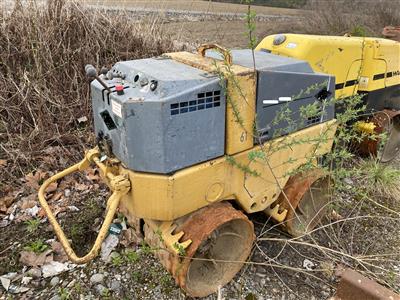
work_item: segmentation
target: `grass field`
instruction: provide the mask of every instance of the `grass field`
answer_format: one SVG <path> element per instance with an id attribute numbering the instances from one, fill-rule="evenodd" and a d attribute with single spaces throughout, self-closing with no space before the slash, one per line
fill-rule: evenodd
<path id="1" fill-rule="evenodd" d="M 85 3 L 98 8 L 123 10 L 132 13 L 132 17 L 136 17 L 140 14 L 144 13 L 163 20 L 165 31 L 175 40 L 188 43 L 195 47 L 200 44 L 208 42 L 218 43 L 226 47 L 247 47 L 248 39 L 245 33 L 245 22 L 243 20 L 248 9 L 248 5 L 238 4 L 222 3 L 207 1 L 164 0 L 160 1 L 126 0 L 86 0 Z M 300 32 L 299 20 L 306 13 L 302 10 L 259 6 L 252 6 L 252 10 L 257 14 L 256 29 L 257 36 L 260 40 L 265 36 L 274 33 L 285 31 Z"/>

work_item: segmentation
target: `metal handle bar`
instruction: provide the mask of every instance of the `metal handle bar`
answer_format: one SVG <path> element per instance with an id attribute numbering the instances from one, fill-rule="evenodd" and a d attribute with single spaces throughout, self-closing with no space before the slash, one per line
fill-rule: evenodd
<path id="1" fill-rule="evenodd" d="M 86 263 L 97 256 L 102 243 L 106 236 L 109 228 L 112 222 L 120 201 L 123 196 L 129 191 L 131 186 L 128 177 L 121 175 L 115 175 L 110 172 L 105 164 L 102 163 L 99 158 L 100 154 L 98 149 L 93 149 L 86 152 L 85 157 L 82 161 L 56 174 L 45 181 L 41 186 L 38 193 L 39 201 L 47 216 L 49 221 L 53 228 L 57 237 L 69 258 L 73 263 L 80 264 Z M 91 162 L 94 162 L 108 179 L 112 194 L 107 202 L 107 212 L 103 223 L 92 248 L 84 257 L 78 257 L 72 248 L 65 234 L 57 221 L 55 216 L 51 210 L 45 198 L 45 193 L 48 186 L 52 183 L 76 171 L 81 171 L 89 167 Z"/>
<path id="2" fill-rule="evenodd" d="M 206 52 L 206 50 L 213 49 L 217 50 L 217 51 L 223 55 L 224 59 L 224 60 L 228 65 L 232 65 L 232 57 L 228 49 L 225 48 L 217 44 L 202 44 L 197 50 L 200 55 L 204 57 Z"/>

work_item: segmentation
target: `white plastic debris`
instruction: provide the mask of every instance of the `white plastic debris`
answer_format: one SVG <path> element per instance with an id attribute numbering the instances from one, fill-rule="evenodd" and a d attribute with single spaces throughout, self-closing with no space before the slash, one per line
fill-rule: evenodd
<path id="1" fill-rule="evenodd" d="M 38 213 L 40 210 L 40 209 L 36 204 L 34 207 L 26 209 L 26 212 L 33 217 L 35 217 Z"/>
<path id="2" fill-rule="evenodd" d="M 11 272 L 4 275 L 0 276 L 0 281 L 3 287 L 7 292 L 10 287 L 11 283 L 18 275 L 16 272 Z"/>
<path id="3" fill-rule="evenodd" d="M 77 207 L 75 206 L 68 206 L 68 209 L 73 212 L 77 212 L 81 210 Z"/>
<path id="4" fill-rule="evenodd" d="M 127 225 L 125 221 L 125 220 L 122 222 L 121 223 L 122 229 L 123 231 L 127 230 Z"/>
<path id="5" fill-rule="evenodd" d="M 27 277 L 23 277 L 21 281 L 21 284 L 25 285 L 29 284 L 29 282 L 34 278 L 30 277 L 26 276 Z"/>
<path id="6" fill-rule="evenodd" d="M 308 270 L 313 270 L 315 268 L 315 264 L 311 261 L 307 259 L 304 259 L 303 263 L 303 267 Z"/>
<path id="7" fill-rule="evenodd" d="M 55 238 L 50 238 L 52 239 L 48 239 L 44 242 L 47 244 L 50 244 L 54 242 L 55 242 Z"/>
<path id="8" fill-rule="evenodd" d="M 69 189 L 65 189 L 64 194 L 65 197 L 69 197 L 71 194 L 71 190 Z"/>
<path id="9" fill-rule="evenodd" d="M 1 278 L 0 276 L 0 281 L 3 287 L 7 292 L 11 283 L 11 280 L 10 279 L 3 276 Z"/>
<path id="10" fill-rule="evenodd" d="M 84 117 L 81 117 L 77 119 L 78 123 L 84 123 L 88 121 L 88 118 L 86 116 L 82 116 Z"/>
<path id="11" fill-rule="evenodd" d="M 110 255 L 112 251 L 116 248 L 119 242 L 119 238 L 118 236 L 113 234 L 109 234 L 105 240 L 103 242 L 101 248 L 101 259 L 106 262 L 108 262 L 111 260 Z"/>
<path id="12" fill-rule="evenodd" d="M 44 278 L 55 276 L 65 271 L 68 271 L 69 269 L 68 263 L 62 263 L 55 261 L 53 261 L 49 263 L 42 266 L 42 273 Z"/>

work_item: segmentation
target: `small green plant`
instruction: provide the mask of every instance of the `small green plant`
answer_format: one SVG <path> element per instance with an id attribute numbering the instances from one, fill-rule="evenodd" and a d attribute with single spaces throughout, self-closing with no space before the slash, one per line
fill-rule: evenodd
<path id="1" fill-rule="evenodd" d="M 165 272 L 163 272 L 163 274 L 159 277 L 159 281 L 161 285 L 163 288 L 167 288 L 173 285 L 173 280 L 170 274 Z"/>
<path id="2" fill-rule="evenodd" d="M 160 228 L 157 228 L 156 232 L 155 232 L 157 236 L 158 236 L 161 243 L 164 242 L 163 235 L 162 237 L 162 232 Z"/>
<path id="3" fill-rule="evenodd" d="M 70 234 L 72 239 L 75 240 L 79 238 L 81 235 L 82 237 L 83 231 L 83 227 L 77 224 L 73 224 L 71 227 L 71 231 Z"/>
<path id="4" fill-rule="evenodd" d="M 399 276 L 395 273 L 397 272 L 392 271 L 388 271 L 386 277 L 387 282 L 392 285 L 395 284 L 396 281 L 398 277 Z"/>
<path id="5" fill-rule="evenodd" d="M 70 298 L 70 293 L 67 289 L 63 288 L 59 288 L 58 293 L 61 300 L 69 300 Z"/>
<path id="6" fill-rule="evenodd" d="M 45 244 L 43 240 L 39 239 L 37 240 L 36 240 L 27 244 L 24 248 L 24 250 L 29 251 L 31 251 L 37 253 L 41 253 L 49 249 L 49 245 Z"/>
<path id="7" fill-rule="evenodd" d="M 131 250 L 127 250 L 126 252 L 125 250 L 124 256 L 126 261 L 130 263 L 136 263 L 139 259 L 140 258 L 139 254 L 135 251 Z"/>
<path id="8" fill-rule="evenodd" d="M 139 282 L 141 278 L 141 272 L 139 271 L 133 271 L 131 274 L 132 279 L 136 282 Z"/>
<path id="9" fill-rule="evenodd" d="M 113 265 L 114 266 L 118 267 L 122 265 L 124 262 L 124 261 L 121 255 L 118 254 L 118 255 L 113 256 L 111 260 L 111 261 Z"/>
<path id="10" fill-rule="evenodd" d="M 117 216 L 118 220 L 122 223 L 126 223 L 127 222 L 126 217 L 124 214 L 120 213 L 118 213 Z"/>
<path id="11" fill-rule="evenodd" d="M 26 226 L 28 232 L 31 233 L 35 232 L 39 227 L 40 225 L 40 219 L 36 218 L 25 221 L 24 223 Z"/>
<path id="12" fill-rule="evenodd" d="M 247 31 L 246 33 L 248 40 L 248 45 L 250 49 L 254 49 L 257 45 L 257 38 L 255 34 L 256 26 L 256 12 L 251 10 L 251 5 L 253 1 L 254 0 L 244 0 L 244 4 L 248 4 L 248 9 L 246 13 L 246 18 L 245 16 L 246 22 Z"/>
<path id="13" fill-rule="evenodd" d="M 108 299 L 111 295 L 110 290 L 106 288 L 104 288 L 101 293 L 101 296 L 104 298 Z"/>
<path id="14" fill-rule="evenodd" d="M 76 293 L 80 294 L 82 292 L 82 288 L 81 283 L 77 282 L 76 282 L 74 286 L 74 289 Z"/>
<path id="15" fill-rule="evenodd" d="M 367 32 L 366 28 L 360 25 L 356 25 L 351 29 L 350 34 L 353 36 L 361 37 L 365 37 L 368 36 L 368 32 Z"/>
<path id="16" fill-rule="evenodd" d="M 386 197 L 400 201 L 400 170 L 397 169 L 390 165 L 381 163 L 376 159 L 370 159 L 368 160 L 361 160 L 358 166 L 360 180 L 363 181 L 363 185 L 367 193 L 371 195 L 376 194 L 382 197 Z"/>
<path id="17" fill-rule="evenodd" d="M 143 254 L 146 255 L 151 254 L 152 250 L 153 250 L 146 242 L 142 241 L 141 246 L 140 248 Z"/>

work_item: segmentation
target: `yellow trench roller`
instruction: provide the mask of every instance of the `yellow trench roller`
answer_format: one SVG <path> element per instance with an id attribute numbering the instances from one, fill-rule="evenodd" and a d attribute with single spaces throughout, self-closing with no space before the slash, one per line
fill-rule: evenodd
<path id="1" fill-rule="evenodd" d="M 184 52 L 167 54 L 163 56 L 206 72 L 214 72 L 216 67 L 220 67 L 227 79 L 226 98 L 236 102 L 235 106 L 228 103 L 226 107 L 225 140 L 225 155 L 229 155 L 229 159 L 223 156 L 193 165 L 169 174 L 156 174 L 136 171 L 126 168 L 120 160 L 109 155 L 105 160 L 99 160 L 103 153 L 98 147 L 86 152 L 85 157 L 81 162 L 57 174 L 44 182 L 39 191 L 39 200 L 58 238 L 73 263 L 86 263 L 97 255 L 117 210 L 125 214 L 132 225 L 137 227 L 140 220 L 144 220 L 144 232 L 146 241 L 159 249 L 156 254 L 181 287 L 191 296 L 204 296 L 216 291 L 217 287 L 228 283 L 240 269 L 250 253 L 255 236 L 253 226 L 244 213 L 264 212 L 278 222 L 288 222 L 287 217 L 296 218 L 296 207 L 301 204 L 305 207 L 310 204 L 301 200 L 306 198 L 310 201 L 308 193 L 314 185 L 326 194 L 329 188 L 323 172 L 316 170 L 290 176 L 303 165 L 311 161 L 317 166 L 316 159 L 330 152 L 337 125 L 335 120 L 326 121 L 259 144 L 255 144 L 253 130 L 255 117 L 257 73 L 252 69 L 233 64 L 229 51 L 215 45 L 199 48 L 199 54 Z M 77 257 L 46 201 L 46 188 L 52 183 L 73 172 L 85 170 L 92 163 L 99 169 L 102 178 L 108 185 L 112 193 L 107 203 L 107 209 L 104 222 L 90 252 L 82 257 Z M 300 235 L 312 230 L 320 218 L 320 214 L 327 202 L 323 199 L 317 208 L 306 208 L 312 214 L 303 220 L 307 224 L 289 226 L 289 233 Z M 205 57 L 205 51 L 210 48 L 217 49 L 225 58 L 221 61 Z M 265 158 L 249 159 L 252 150 L 265 153 Z M 238 123 L 235 114 L 239 111 L 244 123 Z M 291 177 L 291 182 L 302 182 L 301 187 L 288 183 Z M 288 192 L 289 198 L 282 194 L 284 187 Z M 233 208 L 232 203 L 236 203 L 238 208 Z"/>
<path id="2" fill-rule="evenodd" d="M 356 128 L 375 137 L 366 139 L 357 147 L 362 154 L 375 155 L 383 162 L 387 162 L 395 158 L 400 151 L 400 42 L 392 40 L 372 37 L 326 36 L 287 33 L 267 36 L 260 43 L 256 49 L 262 51 L 266 51 L 277 55 L 304 60 L 308 62 L 314 71 L 335 75 L 335 96 L 338 99 L 360 94 L 367 109 L 360 122 L 356 124 Z M 384 133 L 389 137 L 384 140 L 385 145 L 375 136 Z"/>

